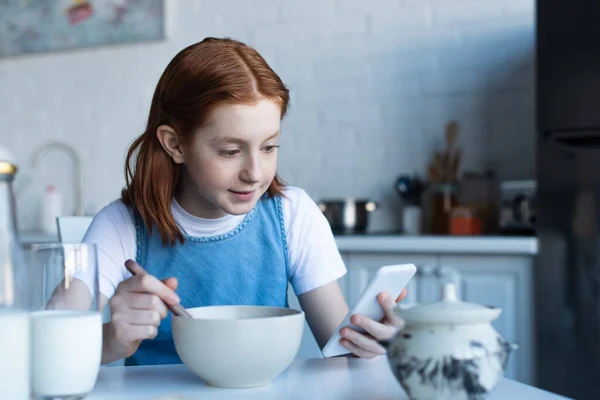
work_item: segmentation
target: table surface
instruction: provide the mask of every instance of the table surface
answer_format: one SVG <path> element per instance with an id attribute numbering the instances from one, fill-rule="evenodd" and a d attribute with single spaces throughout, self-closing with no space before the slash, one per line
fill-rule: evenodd
<path id="1" fill-rule="evenodd" d="M 267 386 L 245 389 L 225 389 L 208 386 L 184 365 L 143 366 L 127 367 L 102 367 L 94 390 L 86 400 L 131 399 L 171 400 L 214 399 L 240 399 L 249 400 L 294 399 L 395 400 L 409 399 L 395 379 L 384 355 L 371 360 L 351 358 L 297 359 L 279 376 Z M 490 394 L 487 400 L 523 399 L 532 400 L 557 400 L 566 398 L 507 379 L 503 379 Z"/>
<path id="2" fill-rule="evenodd" d="M 336 235 L 335 238 L 338 249 L 342 252 L 380 252 L 434 254 L 452 254 L 511 255 L 532 256 L 538 254 L 538 240 L 534 237 L 488 236 L 457 236 L 447 235 L 443 236 L 429 235 L 419 235 L 415 236 L 403 235 L 358 234 L 356 235 Z"/>

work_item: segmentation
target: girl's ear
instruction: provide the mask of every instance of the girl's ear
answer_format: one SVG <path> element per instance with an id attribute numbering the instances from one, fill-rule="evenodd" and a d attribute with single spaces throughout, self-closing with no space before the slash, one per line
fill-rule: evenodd
<path id="1" fill-rule="evenodd" d="M 183 151 L 183 147 L 180 141 L 179 134 L 170 126 L 166 125 L 162 125 L 157 128 L 157 137 L 166 153 L 170 156 L 175 163 L 180 164 L 184 163 Z"/>

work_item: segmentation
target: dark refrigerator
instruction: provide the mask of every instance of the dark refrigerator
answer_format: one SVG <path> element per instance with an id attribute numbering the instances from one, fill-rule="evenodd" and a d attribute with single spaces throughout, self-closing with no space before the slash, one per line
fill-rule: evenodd
<path id="1" fill-rule="evenodd" d="M 535 383 L 541 388 L 576 399 L 600 399 L 600 0 L 538 0 L 536 7 L 536 74 L 538 217 L 537 224 L 539 251 L 535 271 L 535 333 L 537 378 Z"/>

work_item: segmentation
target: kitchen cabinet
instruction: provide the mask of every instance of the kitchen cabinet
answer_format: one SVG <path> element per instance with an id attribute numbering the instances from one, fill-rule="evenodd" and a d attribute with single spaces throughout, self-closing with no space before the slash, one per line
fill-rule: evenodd
<path id="1" fill-rule="evenodd" d="M 497 253 L 491 252 L 453 252 L 446 249 L 433 249 L 429 252 L 421 250 L 417 253 L 401 250 L 396 252 L 388 250 L 367 251 L 362 247 L 359 251 L 343 249 L 342 254 L 348 270 L 347 276 L 340 280 L 340 286 L 350 307 L 354 304 L 378 268 L 385 265 L 412 263 L 417 266 L 417 272 L 408 286 L 408 294 L 402 305 L 408 306 L 424 302 L 437 301 L 440 295 L 441 287 L 444 283 L 454 283 L 461 300 L 474 303 L 499 307 L 503 310 L 499 318 L 493 322 L 493 326 L 503 337 L 518 344 L 520 348 L 510 356 L 506 371 L 506 377 L 527 384 L 534 384 L 534 356 L 531 336 L 534 331 L 533 322 L 533 292 L 532 281 L 533 255 L 526 252 L 512 253 L 506 249 Z M 298 358 L 322 357 L 307 324 L 305 334 Z M 295 297 L 291 291 L 291 299 Z"/>

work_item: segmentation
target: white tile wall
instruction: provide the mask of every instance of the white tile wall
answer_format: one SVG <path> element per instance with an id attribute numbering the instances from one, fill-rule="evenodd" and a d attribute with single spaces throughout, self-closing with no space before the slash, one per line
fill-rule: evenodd
<path id="1" fill-rule="evenodd" d="M 280 173 L 288 182 L 305 188 L 313 198 L 348 196 L 365 196 L 381 202 L 384 207 L 372 215 L 372 229 L 394 228 L 398 200 L 392 188 L 395 177 L 402 172 L 423 172 L 433 148 L 442 144 L 444 124 L 450 119 L 457 119 L 461 124 L 460 143 L 464 150 L 464 168 L 495 167 L 502 178 L 532 177 L 534 168 L 534 117 L 533 92 L 534 0 L 251 0 L 167 0 L 169 32 L 167 41 L 0 59 L 0 142 L 14 151 L 22 167 L 18 183 L 21 225 L 27 228 L 36 226 L 36 199 L 40 186 L 31 182 L 55 181 L 65 193 L 65 206 L 70 210 L 68 163 L 57 155 L 47 156 L 38 172 L 28 168 L 27 160 L 33 147 L 49 139 L 61 139 L 74 146 L 84 159 L 85 203 L 91 212 L 117 197 L 124 182 L 123 162 L 127 144 L 142 131 L 155 82 L 170 59 L 182 48 L 207 36 L 230 36 L 256 46 L 292 90 L 292 108 L 285 122 L 280 157 Z"/>

